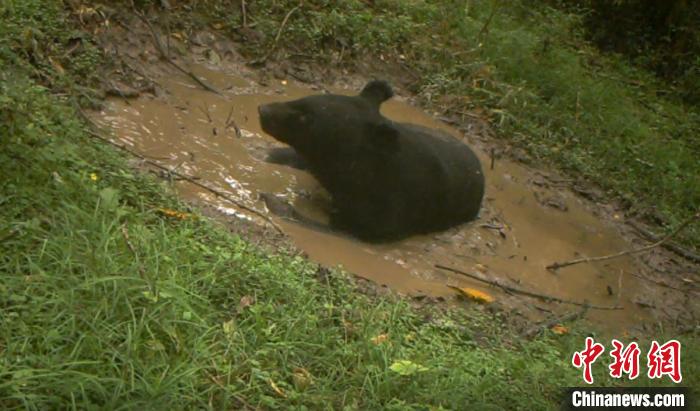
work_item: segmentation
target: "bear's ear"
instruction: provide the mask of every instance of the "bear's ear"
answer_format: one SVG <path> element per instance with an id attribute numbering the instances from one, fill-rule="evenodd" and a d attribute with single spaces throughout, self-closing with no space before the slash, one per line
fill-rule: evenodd
<path id="1" fill-rule="evenodd" d="M 399 130 L 389 121 L 381 121 L 370 125 L 369 141 L 372 146 L 384 153 L 392 153 L 398 151 L 399 146 L 398 142 L 399 136 Z"/>
<path id="2" fill-rule="evenodd" d="M 385 101 L 391 98 L 394 94 L 394 93 L 389 83 L 383 80 L 372 80 L 366 84 L 360 93 L 360 97 L 364 98 L 378 106 Z"/>

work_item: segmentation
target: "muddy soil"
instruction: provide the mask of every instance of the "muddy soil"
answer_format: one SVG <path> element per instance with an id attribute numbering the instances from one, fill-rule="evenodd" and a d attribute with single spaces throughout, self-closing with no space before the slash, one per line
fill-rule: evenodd
<path id="1" fill-rule="evenodd" d="M 272 63 L 265 72 L 250 69 L 236 52 L 236 44 L 213 32 L 193 33 L 188 39 L 177 33 L 170 36 L 170 58 L 219 92 L 208 91 L 189 76 L 161 59 L 150 32 L 138 19 L 128 19 L 100 33 L 103 48 L 123 63 L 106 81 L 113 90 L 129 83 L 129 91 L 149 89 L 145 85 L 155 85 L 153 93 L 133 93 L 108 98 L 102 111 L 93 114 L 97 122 L 112 129 L 115 141 L 230 196 L 238 203 L 259 211 L 280 226 L 293 246 L 303 251 L 311 260 L 326 266 L 339 266 L 356 275 L 406 295 L 452 301 L 458 299 L 454 287 L 466 287 L 486 292 L 495 297 L 497 306 L 513 314 L 535 321 L 573 311 L 580 307 L 510 294 L 472 279 L 434 266 L 445 265 L 518 288 L 575 302 L 621 308 L 612 310 L 590 309 L 585 317 L 600 329 L 617 334 L 640 335 L 660 323 L 686 331 L 698 326 L 699 299 L 697 268 L 658 247 L 647 254 L 563 268 L 554 273 L 544 266 L 578 257 L 611 254 L 646 243 L 634 235 L 614 206 L 593 203 L 568 189 L 568 181 L 551 172 L 528 167 L 507 159 L 492 160 L 488 154 L 495 143 L 463 130 L 483 130 L 483 124 L 462 124 L 460 132 L 411 104 L 411 96 L 401 94 L 381 107 L 383 114 L 392 119 L 441 129 L 475 148 L 483 164 L 487 181 L 486 197 L 478 220 L 436 234 L 412 237 L 396 243 L 377 245 L 364 243 L 340 234 L 320 233 L 270 215 L 258 195 L 270 192 L 292 203 L 302 213 L 324 222 L 329 202 L 327 194 L 308 172 L 263 162 L 267 149 L 280 145 L 260 130 L 256 106 L 273 101 L 283 101 L 325 91 L 354 95 L 366 80 L 360 76 L 346 76 L 331 82 L 300 83 Z M 276 237 L 264 219 L 183 180 L 174 184 L 184 199 L 217 211 L 220 218 L 241 222 L 241 231 L 254 231 L 257 238 Z"/>

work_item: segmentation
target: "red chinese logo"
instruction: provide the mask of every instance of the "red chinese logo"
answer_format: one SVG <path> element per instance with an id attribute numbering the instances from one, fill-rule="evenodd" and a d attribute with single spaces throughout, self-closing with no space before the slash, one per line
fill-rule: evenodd
<path id="1" fill-rule="evenodd" d="M 603 344 L 595 343 L 592 337 L 586 337 L 586 348 L 582 351 L 574 353 L 572 360 L 573 365 L 577 368 L 581 368 L 583 365 L 583 378 L 586 383 L 591 384 L 593 383 L 592 370 L 592 365 L 596 360 L 605 350 Z"/>
<path id="2" fill-rule="evenodd" d="M 675 383 L 680 383 L 682 379 L 680 364 L 681 344 L 676 340 L 672 340 L 660 346 L 656 341 L 652 342 L 650 350 L 647 357 L 648 361 L 648 377 L 651 379 L 660 378 L 664 375 L 668 375 Z"/>
<path id="3" fill-rule="evenodd" d="M 625 349 L 623 343 L 613 338 L 612 343 L 614 347 L 610 354 L 613 358 L 613 362 L 609 365 L 610 375 L 614 378 L 621 378 L 622 374 L 625 373 L 629 375 L 629 379 L 632 380 L 638 377 L 639 373 L 639 358 L 641 351 L 636 342 L 630 343 Z"/>
<path id="4" fill-rule="evenodd" d="M 669 376 L 673 382 L 678 383 L 682 382 L 681 367 L 681 343 L 676 340 L 671 340 L 662 345 L 653 340 L 647 356 L 648 379 L 661 378 L 665 375 Z M 641 351 L 637 343 L 633 342 L 626 346 L 620 341 L 613 339 L 612 344 L 613 348 L 610 355 L 613 359 L 608 368 L 612 378 L 621 378 L 623 374 L 627 374 L 630 380 L 637 378 L 640 373 L 639 360 Z M 577 368 L 583 368 L 583 380 L 589 384 L 593 384 L 592 365 L 605 350 L 603 345 L 595 342 L 590 336 L 585 339 L 585 350 L 574 352 L 571 363 Z"/>

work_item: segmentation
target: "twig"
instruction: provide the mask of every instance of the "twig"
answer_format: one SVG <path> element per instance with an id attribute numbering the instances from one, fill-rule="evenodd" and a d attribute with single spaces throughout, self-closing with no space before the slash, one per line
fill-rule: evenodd
<path id="1" fill-rule="evenodd" d="M 622 282 L 623 270 L 620 270 L 619 276 L 618 279 L 617 301 L 617 304 L 620 305 L 621 300 L 622 286 Z"/>
<path id="2" fill-rule="evenodd" d="M 493 0 L 492 5 L 491 12 L 487 20 L 477 35 L 477 39 L 481 40 L 482 36 L 483 35 L 488 33 L 489 27 L 490 24 L 495 16 L 497 10 L 499 6 L 498 1 L 499 0 Z"/>
<path id="3" fill-rule="evenodd" d="M 586 262 L 602 261 L 612 259 L 631 254 L 639 253 L 650 250 L 664 243 L 676 235 L 687 226 L 695 220 L 700 219 L 700 211 L 684 221 L 674 230 L 660 240 L 652 244 L 639 248 L 624 251 L 614 254 L 596 257 L 581 258 L 560 263 L 556 262 L 545 267 L 551 270 Z"/>
<path id="4" fill-rule="evenodd" d="M 242 134 L 240 129 L 236 122 L 232 117 L 234 108 L 232 105 L 231 107 L 227 117 L 224 128 L 225 130 L 232 126 L 234 129 L 237 138 L 241 138 Z"/>
<path id="5" fill-rule="evenodd" d="M 581 318 L 585 315 L 589 308 L 584 306 L 581 310 L 575 312 L 569 313 L 563 316 L 554 318 L 550 320 L 537 324 L 524 333 L 523 332 L 523 336 L 527 338 L 531 338 L 543 331 L 551 328 L 556 325 L 575 320 Z"/>
<path id="6" fill-rule="evenodd" d="M 281 234 L 285 234 L 280 226 L 263 213 L 240 202 L 228 195 L 222 192 L 212 188 L 196 180 L 196 178 L 177 172 L 154 161 L 148 159 L 142 155 L 120 144 L 114 142 L 93 130 L 87 130 L 89 135 L 124 151 L 140 159 L 147 164 L 162 170 L 192 184 L 210 192 L 218 197 L 222 198 L 240 208 L 259 217 L 272 226 Z M 78 107 L 79 111 L 89 124 L 98 129 L 96 124 Z"/>
<path id="7" fill-rule="evenodd" d="M 245 0 L 241 0 L 241 6 L 242 20 L 242 24 L 244 28 L 247 28 L 248 27 L 247 20 L 246 1 Z"/>
<path id="8" fill-rule="evenodd" d="M 279 28 L 275 38 L 274 41 L 273 47 L 276 47 L 282 32 L 287 22 L 291 15 L 303 5 L 303 1 L 301 1 L 299 5 L 291 9 L 285 16 Z"/>
<path id="9" fill-rule="evenodd" d="M 629 273 L 633 276 L 652 283 L 657 285 L 663 287 L 667 288 L 686 293 L 700 293 L 700 290 L 694 289 L 684 289 L 672 286 L 663 282 L 652 279 L 638 274 L 633 273 Z"/>
<path id="10" fill-rule="evenodd" d="M 155 45 L 158 52 L 163 59 L 177 69 L 188 76 L 205 89 L 218 95 L 222 95 L 222 93 L 199 78 L 191 71 L 184 68 L 178 64 L 168 56 L 154 28 L 145 16 L 134 8 L 133 11 L 147 26 L 151 33 Z"/>
<path id="11" fill-rule="evenodd" d="M 620 310 L 623 308 L 619 306 L 599 306 L 590 304 L 567 300 L 558 297 L 541 294 L 509 286 L 494 280 L 485 279 L 479 275 L 465 272 L 454 268 L 436 264 L 435 267 L 441 269 L 469 277 L 470 278 L 498 287 L 506 291 L 530 297 L 556 302 L 586 307 L 593 309 L 606 310 Z"/>
<path id="12" fill-rule="evenodd" d="M 492 148 L 490 152 L 490 170 L 494 170 L 495 162 L 495 148 Z"/>
<path id="13" fill-rule="evenodd" d="M 679 255 L 680 256 L 697 263 L 700 263 L 700 255 L 677 244 L 671 241 L 664 243 L 661 246 Z M 633 220 L 629 220 L 628 223 L 650 241 L 657 241 L 661 238 L 652 232 L 641 226 L 640 224 Z"/>
<path id="14" fill-rule="evenodd" d="M 259 64 L 265 62 L 269 57 L 276 49 L 283 30 L 288 20 L 292 14 L 303 6 L 303 0 L 301 0 L 299 4 L 291 9 L 285 16 L 278 30 L 272 45 L 268 51 L 263 58 L 256 62 Z"/>

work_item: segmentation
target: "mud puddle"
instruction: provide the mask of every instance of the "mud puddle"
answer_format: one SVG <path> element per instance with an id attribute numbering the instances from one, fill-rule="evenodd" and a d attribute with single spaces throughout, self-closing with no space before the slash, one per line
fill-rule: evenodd
<path id="1" fill-rule="evenodd" d="M 622 310 L 605 311 L 593 310 L 586 317 L 610 330 L 626 330 L 648 319 L 648 311 L 635 302 L 640 294 L 648 295 L 650 289 L 629 275 L 637 270 L 634 260 L 624 258 L 593 264 L 578 264 L 553 273 L 544 269 L 547 264 L 583 256 L 605 255 L 631 247 L 612 227 L 602 222 L 573 194 L 544 183 L 540 175 L 515 163 L 499 160 L 491 171 L 489 157 L 477 149 L 485 170 L 487 185 L 484 205 L 479 220 L 440 233 L 413 237 L 397 243 L 372 245 L 349 238 L 316 232 L 292 223 L 276 220 L 297 246 L 308 254 L 311 259 L 327 266 L 341 266 L 350 272 L 406 294 L 439 297 L 455 297 L 455 291 L 447 286 L 468 287 L 488 292 L 507 308 L 533 319 L 577 309 L 573 306 L 554 304 L 507 294 L 463 276 L 436 269 L 437 263 L 503 282 L 515 287 L 555 296 L 564 299 L 606 306 L 622 306 Z M 320 220 L 325 219 L 326 195 L 315 179 L 305 172 L 264 162 L 266 149 L 280 145 L 260 130 L 257 112 L 258 104 L 292 99 L 320 92 L 277 80 L 266 86 L 242 77 L 198 66 L 195 72 L 223 92 L 220 96 L 197 87 L 185 76 L 170 74 L 157 80 L 165 92 L 157 97 L 143 96 L 134 100 L 110 99 L 103 111 L 96 116 L 98 121 L 113 128 L 117 139 L 137 151 L 191 176 L 253 208 L 265 210 L 258 193 L 272 193 L 286 199 L 302 212 Z M 463 136 L 421 111 L 395 98 L 382 106 L 383 113 L 389 118 L 442 129 L 459 138 Z M 234 217 L 256 220 L 254 216 L 186 182 L 177 182 L 177 189 L 185 199 L 205 202 Z M 333 90 L 354 95 L 358 90 Z"/>

